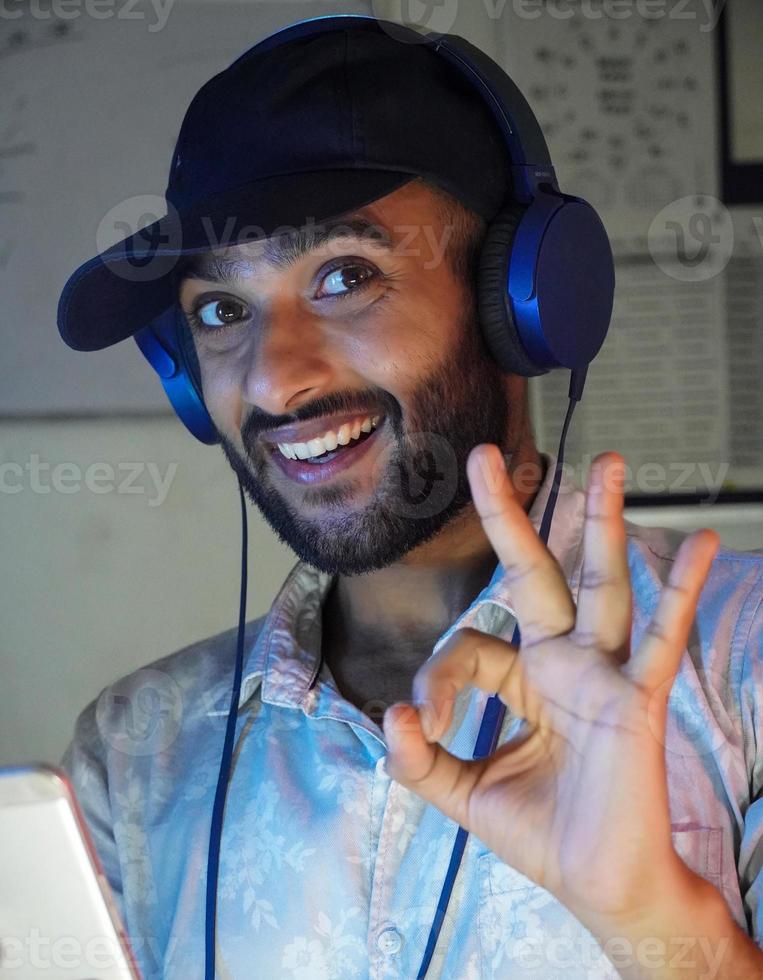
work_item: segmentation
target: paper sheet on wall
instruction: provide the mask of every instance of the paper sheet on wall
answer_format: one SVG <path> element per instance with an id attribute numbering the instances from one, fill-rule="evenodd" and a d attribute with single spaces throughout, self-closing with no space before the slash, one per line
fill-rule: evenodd
<path id="1" fill-rule="evenodd" d="M 160 384 L 132 341 L 83 355 L 66 347 L 56 331 L 56 308 L 62 286 L 78 265 L 166 212 L 163 197 L 172 154 L 185 110 L 198 89 L 251 45 L 282 26 L 305 17 L 346 12 L 370 12 L 370 0 L 246 0 L 140 0 L 102 5 L 35 0 L 35 4 L 7 3 L 8 16 L 0 21 L 0 284 L 3 355 L 0 359 L 0 415 L 172 413 Z"/>
<path id="2" fill-rule="evenodd" d="M 632 473 L 629 489 L 646 493 L 688 492 L 763 485 L 763 402 L 759 383 L 763 346 L 760 340 L 760 300 L 763 289 L 763 220 L 747 209 L 726 210 L 720 202 L 715 44 L 716 15 L 705 2 L 684 3 L 680 10 L 652 5 L 654 19 L 638 15 L 635 5 L 587 2 L 547 3 L 540 16 L 517 16 L 517 10 L 539 10 L 540 4 L 514 6 L 514 30 L 504 31 L 503 63 L 527 96 L 545 132 L 562 190 L 585 197 L 598 209 L 611 239 L 616 260 L 616 303 L 609 336 L 591 370 L 569 443 L 569 459 L 582 468 L 599 451 L 614 449 L 624 454 Z M 530 382 L 536 436 L 544 449 L 555 453 L 566 405 L 568 377 L 559 372 Z M 606 10 L 620 11 L 620 19 L 606 15 Z"/>

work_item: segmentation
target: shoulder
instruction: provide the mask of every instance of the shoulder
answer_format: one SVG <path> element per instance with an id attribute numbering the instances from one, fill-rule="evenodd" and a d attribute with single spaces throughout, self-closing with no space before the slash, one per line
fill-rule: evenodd
<path id="1" fill-rule="evenodd" d="M 193 693 L 204 691 L 210 692 L 221 684 L 230 686 L 237 648 L 238 630 L 236 626 L 196 641 L 166 656 L 150 662 L 115 681 L 112 687 L 127 688 L 142 684 L 146 675 L 152 673 L 165 676 L 184 692 Z M 257 641 L 267 618 L 266 614 L 244 624 L 244 654 L 245 670 L 253 668 L 252 657 L 256 655 Z"/>
<path id="2" fill-rule="evenodd" d="M 746 603 L 759 604 L 763 596 L 763 551 L 742 552 L 721 546 L 712 564 L 700 600 L 701 608 L 720 604 L 727 608 L 735 607 L 741 609 Z M 626 521 L 630 571 L 642 585 L 648 578 L 655 586 L 666 583 L 682 542 L 688 537 L 688 532 L 665 528 L 639 526 Z"/>
<path id="3" fill-rule="evenodd" d="M 197 641 L 124 675 L 105 687 L 81 712 L 76 721 L 73 740 L 67 751 L 66 759 L 76 750 L 95 756 L 114 750 L 133 757 L 152 756 L 166 748 L 183 732 L 189 733 L 213 711 L 228 711 L 237 647 L 238 630 L 237 626 Z M 267 620 L 266 614 L 245 624 L 244 643 L 244 676 L 257 670 L 258 640 Z"/>
<path id="4" fill-rule="evenodd" d="M 713 562 L 699 600 L 690 645 L 707 666 L 724 673 L 733 688 L 740 682 L 746 658 L 763 656 L 758 643 L 763 626 L 763 551 L 741 552 L 721 546 Z M 667 582 L 681 544 L 688 534 L 678 530 L 636 526 L 626 521 L 629 561 L 634 597 L 634 627 L 640 617 L 642 629 L 654 613 L 662 586 Z"/>
<path id="5" fill-rule="evenodd" d="M 233 627 L 190 644 L 171 654 L 151 662 L 120 678 L 105 690 L 116 689 L 121 691 L 145 688 L 148 681 L 153 678 L 160 686 L 164 677 L 168 686 L 176 686 L 181 696 L 212 698 L 220 687 L 230 690 L 237 648 L 238 627 Z M 267 614 L 245 624 L 244 635 L 244 673 L 256 667 L 252 660 L 257 654 L 257 641 L 267 618 Z"/>

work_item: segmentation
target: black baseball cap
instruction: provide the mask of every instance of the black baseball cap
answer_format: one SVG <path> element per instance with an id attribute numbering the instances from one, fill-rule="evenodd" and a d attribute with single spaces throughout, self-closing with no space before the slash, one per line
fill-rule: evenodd
<path id="1" fill-rule="evenodd" d="M 100 350 L 132 336 L 176 302 L 172 272 L 181 254 L 210 250 L 340 217 L 387 195 L 418 176 L 447 191 L 489 221 L 511 194 L 511 159 L 490 109 L 466 79 L 426 43 L 406 43 L 364 17 L 363 24 L 291 40 L 265 51 L 253 47 L 200 88 L 185 114 L 174 152 L 165 196 L 167 214 L 82 264 L 68 279 L 59 298 L 57 321 L 62 340 L 76 350 Z"/>

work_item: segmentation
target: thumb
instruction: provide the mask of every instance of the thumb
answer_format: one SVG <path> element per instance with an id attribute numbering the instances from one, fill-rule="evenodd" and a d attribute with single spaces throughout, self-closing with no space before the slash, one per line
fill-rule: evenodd
<path id="1" fill-rule="evenodd" d="M 386 709 L 383 719 L 383 727 L 388 749 L 385 765 L 388 775 L 404 785 L 408 785 L 425 779 L 432 768 L 436 754 L 434 745 L 427 742 L 423 731 L 421 717 L 416 707 L 410 704 L 399 702 Z"/>

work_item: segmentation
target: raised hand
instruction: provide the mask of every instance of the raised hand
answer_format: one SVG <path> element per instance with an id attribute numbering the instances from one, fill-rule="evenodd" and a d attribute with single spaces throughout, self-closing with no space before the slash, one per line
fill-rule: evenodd
<path id="1" fill-rule="evenodd" d="M 672 847 L 664 749 L 668 696 L 683 653 L 702 586 L 718 546 L 718 535 L 708 530 L 696 532 L 683 541 L 653 619 L 638 649 L 630 651 L 632 603 L 623 517 L 623 460 L 615 454 L 600 455 L 591 466 L 587 493 L 583 570 L 577 608 L 559 566 L 516 501 L 498 446 L 481 444 L 471 451 L 467 467 L 474 502 L 491 543 L 509 578 L 511 598 L 521 631 L 521 648 L 472 629 L 458 630 L 418 671 L 413 684 L 414 705 L 394 704 L 384 715 L 388 774 L 474 834 L 500 858 L 555 895 L 584 922 L 635 916 L 650 908 L 663 884 L 679 879 L 686 870 Z M 487 759 L 463 762 L 437 743 L 450 724 L 455 696 L 468 684 L 498 695 L 512 713 L 525 719 L 527 732 L 520 742 L 502 745 Z"/>

